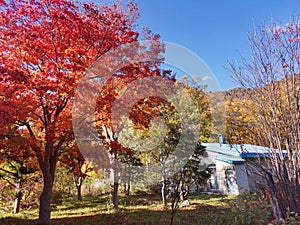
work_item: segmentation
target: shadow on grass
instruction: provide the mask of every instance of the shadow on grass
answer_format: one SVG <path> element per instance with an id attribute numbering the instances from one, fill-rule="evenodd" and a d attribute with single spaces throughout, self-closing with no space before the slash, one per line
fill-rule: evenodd
<path id="1" fill-rule="evenodd" d="M 85 208 L 96 208 L 94 207 L 98 205 L 102 205 L 104 206 L 108 201 L 108 196 L 85 196 L 84 199 L 84 201 L 78 201 L 73 198 L 74 197 L 67 198 L 63 200 L 63 204 L 52 204 L 52 206 L 51 206 L 53 211 L 62 210 L 69 211 L 67 210 L 72 210 L 84 207 Z"/>
<path id="2" fill-rule="evenodd" d="M 97 197 L 86 198 L 84 202 L 75 202 L 70 199 L 64 200 L 64 205 L 53 207 L 51 225 L 118 225 L 147 225 L 158 225 L 170 224 L 171 215 L 171 211 L 163 209 L 160 204 L 159 197 L 151 196 L 130 196 L 128 197 L 120 196 L 119 200 L 124 203 L 126 201 L 128 205 L 120 205 L 120 209 L 114 210 L 104 209 L 106 208 L 105 204 L 109 198 L 105 197 Z M 223 198 L 219 196 L 201 195 L 191 196 L 191 205 L 187 207 L 178 210 L 175 217 L 174 225 L 213 224 L 220 224 L 216 222 L 216 218 L 221 217 L 226 217 L 230 210 L 228 204 L 223 204 Z M 36 224 L 36 221 L 31 219 L 30 220 L 22 219 L 14 216 L 0 219 L 0 224 L 7 225 L 31 225 Z M 151 199 L 152 203 L 150 205 L 144 206 L 140 203 L 145 199 Z M 218 204 L 212 203 L 219 198 Z"/>
<path id="3" fill-rule="evenodd" d="M 6 218 L 0 218 L 0 224 L 3 225 L 32 225 L 36 223 L 36 221 L 32 220 L 27 220 L 19 218 L 12 217 L 8 217 Z"/>
<path id="4" fill-rule="evenodd" d="M 115 211 L 112 213 L 102 213 L 91 215 L 84 215 L 71 217 L 61 218 L 54 218 L 50 221 L 52 225 L 103 225 L 146 225 L 161 225 L 170 224 L 170 218 L 171 214 L 170 210 L 157 210 L 141 209 L 132 211 L 127 209 Z M 207 224 L 215 224 L 213 221 L 215 216 L 218 216 L 220 213 L 226 215 L 226 209 L 219 207 L 191 205 L 187 208 L 178 210 L 178 211 L 175 217 L 174 225 L 178 225 Z M 0 224 L 7 225 L 32 225 L 37 223 L 33 220 L 27 220 L 11 217 L 0 219 Z"/>

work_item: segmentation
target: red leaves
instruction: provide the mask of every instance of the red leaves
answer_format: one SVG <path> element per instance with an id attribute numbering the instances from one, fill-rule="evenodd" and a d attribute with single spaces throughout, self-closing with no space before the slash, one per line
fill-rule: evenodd
<path id="1" fill-rule="evenodd" d="M 6 0 L 0 0 L 0 6 L 7 6 L 6 2 L 4 1 Z"/>
<path id="2" fill-rule="evenodd" d="M 98 8 L 92 3 L 84 4 L 84 11 L 80 11 L 72 1 L 44 0 L 29 3 L 22 1 L 17 1 L 13 4 L 7 5 L 1 0 L 0 5 L 5 5 L 0 11 L 0 20 L 3 25 L 0 29 L 0 44 L 1 49 L 0 60 L 1 64 L 0 79 L 14 90 L 14 95 L 9 94 L 12 99 L 8 103 L 17 108 L 15 117 L 23 120 L 29 119 L 33 122 L 43 118 L 45 112 L 40 110 L 41 104 L 47 105 L 48 114 L 61 104 L 59 96 L 71 99 L 79 80 L 87 67 L 101 54 L 111 48 L 137 39 L 137 33 L 131 28 L 137 11 L 136 6 L 127 6 L 132 8 L 125 9 L 116 5 L 112 7 L 105 6 Z M 8 95 L 8 89 L 2 89 L 0 95 Z M 111 101 L 115 98 L 109 95 L 106 101 Z M 24 102 L 20 107 L 14 102 Z"/>
<path id="3" fill-rule="evenodd" d="M 0 89 L 1 103 L 0 124 L 26 124 L 27 133 L 24 137 L 28 145 L 39 158 L 48 159 L 52 162 L 56 162 L 54 151 L 66 150 L 70 151 L 69 157 L 63 159 L 65 163 L 73 168 L 73 172 L 77 174 L 85 161 L 78 153 L 76 148 L 67 148 L 74 140 L 72 134 L 71 107 L 77 85 L 86 70 L 95 60 L 111 49 L 118 47 L 122 44 L 137 41 L 139 34 L 135 29 L 135 22 L 138 17 L 137 6 L 131 3 L 126 6 L 116 4 L 111 7 L 105 6 L 98 8 L 92 3 L 85 4 L 80 8 L 71 1 L 63 0 L 42 0 L 38 1 L 17 1 L 0 9 L 0 23 L 4 25 L 0 27 L 0 62 L 1 66 L 0 75 Z M 111 108 L 116 99 L 128 84 L 140 78 L 151 76 L 162 76 L 154 63 L 150 62 L 138 65 L 130 65 L 120 69 L 118 73 L 112 75 L 112 79 L 106 83 L 99 98 L 96 114 L 99 118 L 98 128 L 103 125 L 112 128 L 111 115 Z M 157 99 L 153 99 L 153 106 L 142 103 L 132 110 L 137 113 L 134 117 L 137 123 L 147 126 L 151 118 L 160 115 L 156 108 L 165 103 Z M 116 154 L 122 151 L 132 154 L 130 149 L 124 148 L 113 137 L 114 141 L 108 142 L 107 146 Z M 154 40 L 160 39 L 158 35 L 153 35 L 147 30 L 147 39 Z M 155 48 L 155 54 L 164 49 L 160 46 L 149 46 L 149 52 Z M 140 113 L 138 108 L 144 104 Z"/>
<path id="4" fill-rule="evenodd" d="M 116 154 L 120 152 L 121 152 L 122 146 L 118 141 L 110 141 L 109 146 L 111 153 L 115 153 Z"/>
<path id="5" fill-rule="evenodd" d="M 26 160 L 28 160 L 35 157 L 35 154 L 31 147 L 30 143 L 28 143 L 28 134 L 21 129 L 16 126 L 14 127 L 3 127 L 2 125 L 0 133 L 1 132 L 5 136 L 0 138 L 0 159 L 2 159 L 6 161 L 11 161 L 22 162 Z"/>

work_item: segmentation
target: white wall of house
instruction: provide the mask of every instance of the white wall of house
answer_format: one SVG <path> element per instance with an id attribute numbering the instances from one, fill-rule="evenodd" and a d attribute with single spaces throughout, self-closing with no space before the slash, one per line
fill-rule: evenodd
<path id="1" fill-rule="evenodd" d="M 233 165 L 222 161 L 216 160 L 216 166 L 217 180 L 218 184 L 219 192 L 225 194 L 237 194 L 235 193 L 239 190 L 238 189 L 234 176 L 234 174 Z M 231 169 L 233 172 L 233 176 L 229 185 L 228 179 L 226 175 L 226 171 L 230 171 Z"/>
<path id="2" fill-rule="evenodd" d="M 243 191 L 249 190 L 249 185 L 246 167 L 245 168 L 245 164 L 235 165 L 225 162 L 217 160 L 215 161 L 216 167 L 216 172 L 218 187 L 219 192 L 225 194 L 239 194 L 245 192 Z"/>

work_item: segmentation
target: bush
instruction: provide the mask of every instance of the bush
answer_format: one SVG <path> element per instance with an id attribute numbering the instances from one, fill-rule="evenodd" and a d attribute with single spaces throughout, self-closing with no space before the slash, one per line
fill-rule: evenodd
<path id="1" fill-rule="evenodd" d="M 288 212 L 287 215 L 286 219 L 274 220 L 268 225 L 283 225 L 287 224 L 292 225 L 299 225 L 300 223 L 300 216 L 293 212 Z"/>
<path id="2" fill-rule="evenodd" d="M 60 191 L 56 190 L 54 192 L 53 190 L 52 197 L 52 204 L 59 205 L 61 205 L 63 202 L 63 191 L 59 190 Z"/>
<path id="3" fill-rule="evenodd" d="M 150 184 L 152 185 L 148 185 L 147 188 L 151 194 L 159 194 L 161 190 L 161 187 L 157 184 Z"/>
<path id="4" fill-rule="evenodd" d="M 269 204 L 267 199 L 257 194 L 251 194 L 247 192 L 238 196 L 236 201 L 230 204 L 232 205 L 230 212 L 223 215 L 224 216 L 214 218 L 213 224 L 243 225 L 264 224 L 269 224 L 272 219 L 272 209 L 270 204 Z"/>

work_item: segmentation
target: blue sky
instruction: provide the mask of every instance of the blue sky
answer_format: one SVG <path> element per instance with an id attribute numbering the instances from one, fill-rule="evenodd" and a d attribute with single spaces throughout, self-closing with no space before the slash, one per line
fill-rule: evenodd
<path id="1" fill-rule="evenodd" d="M 162 40 L 176 43 L 190 49 L 203 59 L 213 72 L 220 84 L 222 90 L 227 90 L 236 86 L 230 77 L 230 73 L 226 68 L 228 58 L 232 59 L 239 58 L 239 54 L 245 56 L 249 55 L 247 37 L 247 32 L 253 28 L 253 24 L 259 25 L 263 21 L 270 22 L 271 18 L 284 23 L 288 22 L 291 15 L 300 15 L 300 0 L 239 0 L 205 0 L 135 0 L 140 10 L 141 17 L 138 22 L 140 28 L 146 26 L 150 28 L 153 32 L 161 35 Z"/>

